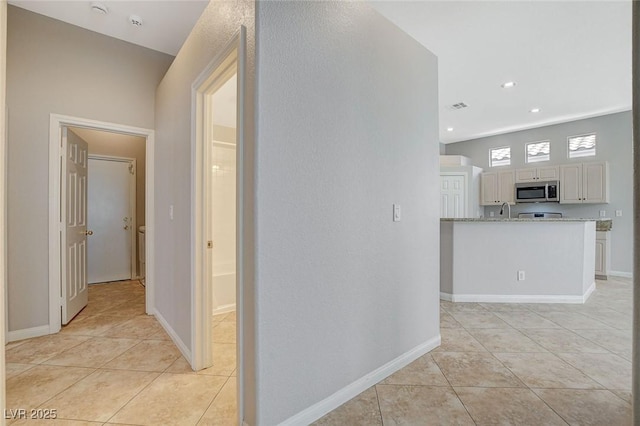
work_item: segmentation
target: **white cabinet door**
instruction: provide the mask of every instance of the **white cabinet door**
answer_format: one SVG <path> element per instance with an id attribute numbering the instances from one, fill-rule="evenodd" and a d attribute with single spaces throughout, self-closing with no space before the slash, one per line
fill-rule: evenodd
<path id="1" fill-rule="evenodd" d="M 481 174 L 481 205 L 486 206 L 499 204 L 498 183 L 498 172 L 487 172 Z"/>
<path id="2" fill-rule="evenodd" d="M 570 165 L 564 165 L 560 166 L 560 203 L 582 203 L 582 164 L 572 164 Z"/>
<path id="3" fill-rule="evenodd" d="M 441 175 L 441 218 L 461 218 L 466 216 L 466 193 L 467 189 L 465 183 L 465 175 Z"/>
<path id="4" fill-rule="evenodd" d="M 501 204 L 507 202 L 510 204 L 515 204 L 515 174 L 514 170 L 509 170 L 507 171 L 498 172 L 498 178 L 499 196 L 498 203 Z"/>
<path id="5" fill-rule="evenodd" d="M 537 170 L 537 175 L 538 179 L 542 181 L 557 180 L 559 179 L 559 166 L 549 166 L 547 167 L 539 167 Z"/>
<path id="6" fill-rule="evenodd" d="M 600 240 L 596 238 L 595 262 L 595 276 L 605 276 L 605 258 L 604 260 L 605 252 L 605 241 Z"/>
<path id="7" fill-rule="evenodd" d="M 608 162 L 595 162 L 593 163 L 585 163 L 566 165 L 560 166 L 560 203 L 609 203 L 608 178 Z"/>
<path id="8" fill-rule="evenodd" d="M 515 174 L 515 180 L 517 183 L 537 181 L 538 177 L 538 169 L 534 168 L 525 168 L 523 169 L 516 169 Z"/>
<path id="9" fill-rule="evenodd" d="M 582 203 L 608 203 L 609 200 L 606 181 L 607 181 L 608 164 L 604 162 L 600 162 L 598 163 L 583 163 L 582 180 L 582 188 L 583 186 L 582 199 Z"/>

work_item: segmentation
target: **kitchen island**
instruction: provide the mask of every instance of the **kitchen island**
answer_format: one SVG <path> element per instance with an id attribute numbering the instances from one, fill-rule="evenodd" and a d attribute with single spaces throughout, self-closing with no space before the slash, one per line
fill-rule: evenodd
<path id="1" fill-rule="evenodd" d="M 464 218 L 460 219 L 441 219 L 440 260 L 440 290 L 442 299 L 460 302 L 556 303 L 584 303 L 595 289 L 594 273 L 595 269 L 595 250 L 596 222 L 592 219 L 571 219 L 567 218 L 535 219 Z"/>

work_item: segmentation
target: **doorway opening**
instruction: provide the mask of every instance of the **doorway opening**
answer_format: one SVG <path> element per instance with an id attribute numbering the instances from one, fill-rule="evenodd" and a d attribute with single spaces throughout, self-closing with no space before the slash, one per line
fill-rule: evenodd
<path id="1" fill-rule="evenodd" d="M 192 154 L 194 203 L 193 252 L 194 265 L 192 281 L 193 293 L 192 305 L 193 309 L 192 330 L 193 351 L 191 365 L 194 370 L 213 368 L 220 374 L 229 375 L 229 388 L 235 390 L 237 419 L 241 422 L 242 404 L 242 294 L 242 242 L 243 228 L 242 177 L 243 171 L 242 150 L 244 52 L 245 38 L 242 28 L 219 56 L 210 63 L 193 85 L 193 103 L 195 122 Z"/>
<path id="2" fill-rule="evenodd" d="M 139 201 L 130 199 L 125 208 L 129 211 L 118 219 L 123 222 L 117 226 L 123 230 L 120 240 L 125 242 L 129 248 L 122 257 L 124 261 L 121 273 L 124 278 L 135 279 L 139 277 L 137 271 L 141 269 L 137 261 L 139 257 L 133 243 L 137 235 L 136 224 L 140 222 L 136 217 L 136 210 L 142 210 L 145 229 L 145 251 L 144 255 L 146 291 L 144 297 L 146 314 L 153 314 L 155 310 L 153 304 L 153 153 L 153 131 L 151 130 L 98 121 L 52 114 L 50 118 L 49 217 L 49 240 L 50 244 L 49 267 L 49 333 L 58 333 L 62 324 L 67 322 L 72 318 L 63 318 L 65 302 L 74 296 L 74 287 L 81 291 L 82 285 L 77 284 L 71 285 L 68 279 L 69 263 L 66 259 L 70 253 L 81 262 L 82 256 L 66 250 L 67 246 L 62 241 L 65 237 L 66 221 L 61 219 L 68 209 L 67 193 L 73 186 L 63 173 L 66 169 L 63 162 L 71 151 L 63 145 L 65 136 L 80 134 L 85 136 L 95 132 L 106 133 L 115 137 L 135 137 L 143 139 L 145 163 L 143 209 L 132 207 Z M 86 209 L 82 232 L 87 237 L 91 237 L 92 229 L 88 227 Z M 84 280 L 85 288 L 88 277 L 87 270 L 79 267 L 76 275 Z M 126 158 L 120 158 L 120 162 L 125 164 L 125 171 L 129 173 L 129 165 L 135 168 L 137 164 Z M 106 157 L 95 154 L 93 160 L 108 162 Z M 87 148 L 85 169 L 91 159 Z M 86 204 L 87 193 L 85 188 L 84 199 L 77 205 Z M 131 197 L 130 186 L 132 182 L 128 174 L 129 197 Z M 67 317 L 74 315 L 72 310 L 68 310 Z M 87 254 L 85 245 L 84 257 Z"/>

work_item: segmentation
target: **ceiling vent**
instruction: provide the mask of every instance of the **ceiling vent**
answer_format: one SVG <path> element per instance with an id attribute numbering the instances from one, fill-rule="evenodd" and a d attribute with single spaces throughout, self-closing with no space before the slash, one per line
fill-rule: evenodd
<path id="1" fill-rule="evenodd" d="M 449 107 L 452 110 L 458 110 L 463 109 L 468 107 L 468 105 L 463 102 L 459 102 L 459 103 L 454 104 Z"/>

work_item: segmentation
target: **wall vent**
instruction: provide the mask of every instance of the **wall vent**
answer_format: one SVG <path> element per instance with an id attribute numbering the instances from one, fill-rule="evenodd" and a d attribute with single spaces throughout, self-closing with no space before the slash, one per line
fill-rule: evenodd
<path id="1" fill-rule="evenodd" d="M 454 104 L 449 107 L 452 110 L 458 110 L 463 109 L 468 107 L 469 106 L 465 103 L 463 102 L 459 102 L 455 104 Z"/>

